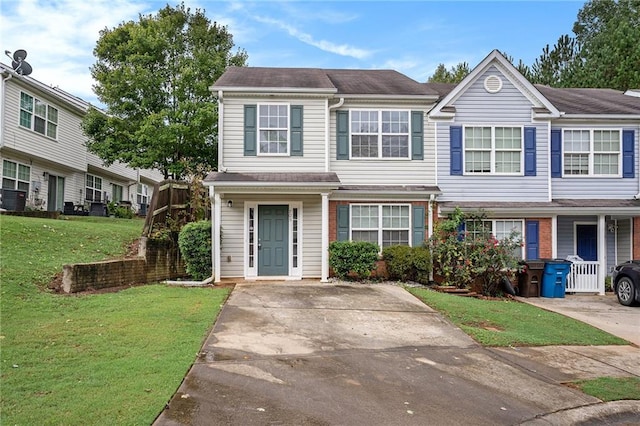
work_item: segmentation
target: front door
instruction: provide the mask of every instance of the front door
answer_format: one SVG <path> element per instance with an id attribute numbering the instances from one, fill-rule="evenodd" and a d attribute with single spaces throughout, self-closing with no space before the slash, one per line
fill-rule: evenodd
<path id="1" fill-rule="evenodd" d="M 598 261 L 597 244 L 597 225 L 593 224 L 583 224 L 581 225 L 576 225 L 576 254 L 585 261 Z"/>
<path id="2" fill-rule="evenodd" d="M 289 207 L 286 205 L 260 205 L 258 208 L 258 276 L 287 276 L 289 271 L 288 256 L 288 213 Z"/>

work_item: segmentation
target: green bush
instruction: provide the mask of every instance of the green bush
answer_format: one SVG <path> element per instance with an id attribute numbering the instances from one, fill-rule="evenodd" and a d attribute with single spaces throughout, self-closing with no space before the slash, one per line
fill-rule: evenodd
<path id="1" fill-rule="evenodd" d="M 122 206 L 119 206 L 115 208 L 114 217 L 119 218 L 131 219 L 135 216 L 133 212 L 130 208 Z"/>
<path id="2" fill-rule="evenodd" d="M 413 247 L 399 245 L 388 247 L 384 249 L 382 254 L 385 261 L 387 273 L 390 279 L 402 281 L 414 281 L 426 284 L 429 282 L 429 277 L 431 269 L 431 258 L 429 249 L 425 247 Z"/>
<path id="3" fill-rule="evenodd" d="M 356 242 L 348 241 L 333 241 L 329 247 L 329 263 L 335 274 L 342 279 L 347 278 L 350 274 L 354 274 L 356 278 L 362 279 L 370 277 L 378 259 L 379 246 L 373 243 L 361 241 Z"/>
<path id="4" fill-rule="evenodd" d="M 386 268 L 389 279 L 403 281 L 413 280 L 413 264 L 412 248 L 405 245 L 397 245 L 393 246 L 390 246 L 383 249 L 382 255 L 386 265 Z"/>
<path id="5" fill-rule="evenodd" d="M 196 280 L 203 280 L 211 276 L 212 270 L 212 257 L 211 248 L 212 244 L 211 229 L 211 221 L 199 221 L 189 223 L 183 226 L 178 237 L 178 243 L 181 254 L 185 262 L 185 267 L 188 274 Z"/>

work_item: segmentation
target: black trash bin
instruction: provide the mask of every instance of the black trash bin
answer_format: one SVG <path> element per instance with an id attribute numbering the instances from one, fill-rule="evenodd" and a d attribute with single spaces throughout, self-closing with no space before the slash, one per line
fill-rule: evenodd
<path id="1" fill-rule="evenodd" d="M 518 278 L 518 294 L 523 297 L 539 297 L 540 295 L 542 279 L 545 262 L 541 260 L 530 260 L 522 263 L 524 267 Z"/>

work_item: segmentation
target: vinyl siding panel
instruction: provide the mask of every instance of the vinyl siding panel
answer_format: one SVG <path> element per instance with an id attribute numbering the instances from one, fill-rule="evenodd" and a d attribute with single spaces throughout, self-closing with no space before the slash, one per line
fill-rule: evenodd
<path id="1" fill-rule="evenodd" d="M 552 179 L 552 194 L 554 199 L 630 199 L 638 193 L 640 174 L 640 126 L 632 126 L 622 123 L 615 124 L 615 123 L 603 125 L 599 124 L 596 125 L 582 122 L 583 123 L 571 123 L 553 124 L 552 129 L 601 129 L 634 130 L 634 146 L 636 151 L 635 160 L 635 178 L 609 177 L 565 177 Z"/>
<path id="2" fill-rule="evenodd" d="M 291 172 L 325 172 L 325 99 L 291 99 L 273 100 L 254 98 L 235 98 L 229 97 L 224 99 L 223 148 L 223 155 L 222 164 L 231 172 L 281 172 L 285 170 Z M 258 104 L 262 103 L 285 103 L 289 105 L 302 105 L 304 109 L 303 122 L 303 156 L 268 156 L 264 155 L 250 156 L 244 156 L 244 104 Z"/>
<path id="3" fill-rule="evenodd" d="M 5 101 L 5 120 L 3 132 L 3 145 L 9 148 L 17 149 L 29 156 L 39 158 L 63 165 L 69 168 L 77 170 L 86 170 L 86 150 L 84 146 L 85 138 L 80 130 L 81 115 L 57 102 L 48 96 L 30 88 L 25 88 L 16 83 L 15 78 L 8 81 L 5 87 L 6 92 Z M 36 132 L 20 126 L 19 122 L 20 108 L 20 95 L 21 91 L 39 99 L 58 110 L 58 118 L 57 139 L 53 139 Z"/>
<path id="4" fill-rule="evenodd" d="M 399 159 L 359 159 L 337 160 L 336 129 L 336 114 L 334 110 L 331 114 L 330 135 L 331 140 L 330 157 L 330 171 L 337 173 L 343 185 L 435 185 L 435 138 L 434 127 L 427 119 L 426 113 L 432 105 L 417 104 L 411 105 L 394 103 L 377 103 L 379 104 L 347 102 L 339 110 L 346 111 L 353 109 L 367 109 L 371 110 L 382 109 L 413 111 L 424 111 L 423 127 L 424 131 L 424 143 L 423 148 L 424 156 L 422 160 Z"/>
<path id="5" fill-rule="evenodd" d="M 493 65 L 453 102 L 456 110 L 454 122 L 438 122 L 433 125 L 437 126 L 438 158 L 438 185 L 444 194 L 438 198 L 443 201 L 494 201 L 498 202 L 515 201 L 548 201 L 549 196 L 548 181 L 548 123 L 532 122 L 532 103 Z M 500 125 L 530 127 L 536 127 L 536 157 L 537 169 L 536 176 L 468 175 L 452 176 L 450 172 L 450 126 L 464 126 L 466 125 Z M 484 88 L 484 79 L 489 75 L 500 75 L 504 85 L 498 93 L 490 94 Z M 524 174 L 524 158 L 522 165 Z"/>
<path id="6" fill-rule="evenodd" d="M 631 219 L 617 220 L 618 229 L 617 232 L 617 262 L 619 263 L 628 261 L 632 259 L 631 251 L 632 249 L 632 232 Z"/>
<path id="7" fill-rule="evenodd" d="M 222 214 L 221 218 L 222 236 L 221 259 L 221 277 L 244 277 L 245 242 L 249 240 L 245 231 L 245 204 L 249 202 L 263 204 L 269 203 L 284 204 L 291 202 L 302 202 L 302 223 L 303 235 L 299 236 L 302 244 L 302 255 L 303 277 L 321 277 L 321 242 L 322 238 L 321 229 L 321 200 L 319 196 L 299 196 L 293 197 L 282 195 L 244 195 L 227 193 L 226 198 L 222 200 Z M 228 199 L 233 199 L 233 208 L 229 209 L 225 204 Z M 230 255 L 231 261 L 227 261 Z"/>

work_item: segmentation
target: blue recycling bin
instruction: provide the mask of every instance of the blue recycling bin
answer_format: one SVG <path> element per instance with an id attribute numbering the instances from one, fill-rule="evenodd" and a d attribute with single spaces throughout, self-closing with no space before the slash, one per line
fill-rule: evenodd
<path id="1" fill-rule="evenodd" d="M 564 298 L 565 296 L 567 277 L 570 271 L 571 265 L 571 261 L 559 260 L 546 260 L 543 272 L 541 287 L 541 297 L 554 298 Z"/>

